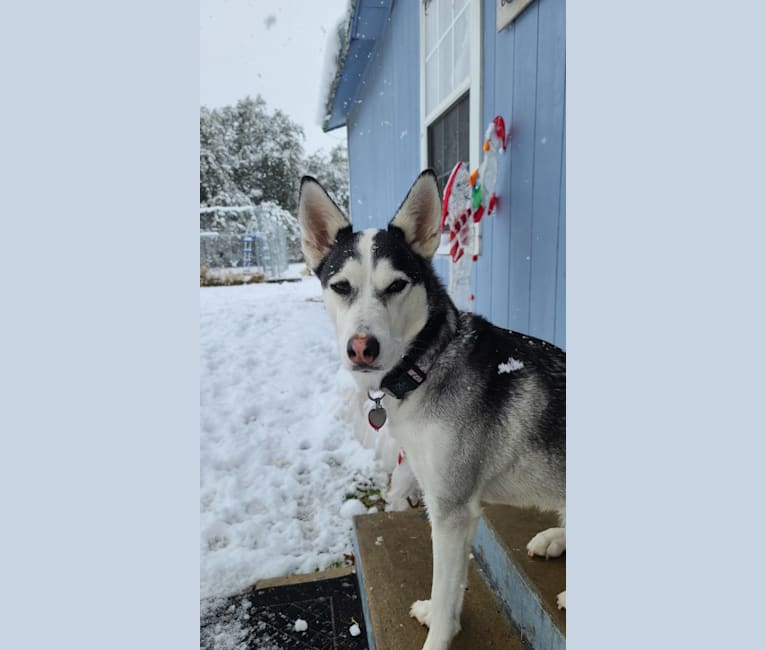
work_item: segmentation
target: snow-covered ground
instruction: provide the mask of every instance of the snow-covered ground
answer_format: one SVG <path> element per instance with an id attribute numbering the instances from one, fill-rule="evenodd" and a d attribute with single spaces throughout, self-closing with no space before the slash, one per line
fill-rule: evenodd
<path id="1" fill-rule="evenodd" d="M 352 422 L 359 417 L 359 403 L 351 376 L 340 367 L 334 334 L 320 297 L 320 284 L 314 276 L 292 283 L 200 288 L 201 488 L 201 597 L 229 595 L 263 578 L 314 571 L 342 561 L 345 553 L 351 553 L 351 514 L 358 513 L 360 502 L 343 504 L 357 486 L 371 480 L 384 489 L 387 477 L 371 449 L 364 448 L 352 433 Z"/>

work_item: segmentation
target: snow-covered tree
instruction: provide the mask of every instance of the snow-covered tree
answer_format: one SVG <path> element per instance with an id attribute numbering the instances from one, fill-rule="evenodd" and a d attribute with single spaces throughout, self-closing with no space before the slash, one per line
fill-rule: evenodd
<path id="1" fill-rule="evenodd" d="M 219 243 L 226 237 L 243 238 L 254 207 L 269 204 L 269 211 L 278 210 L 279 219 L 286 231 L 288 257 L 291 262 L 301 260 L 300 239 L 296 217 L 300 178 L 305 173 L 315 176 L 324 186 L 342 209 L 348 213 L 348 161 L 345 145 L 338 145 L 328 153 L 322 150 L 305 158 L 303 151 L 304 130 L 280 110 L 270 111 L 262 97 L 244 98 L 234 105 L 212 110 L 203 106 L 200 112 L 200 230 L 205 233 L 206 250 L 213 250 L 213 234 L 217 234 Z M 226 250 L 218 256 L 231 264 L 237 246 L 228 241 Z"/>
<path id="2" fill-rule="evenodd" d="M 320 150 L 308 156 L 306 160 L 304 173 L 314 176 L 330 195 L 345 214 L 349 216 L 349 165 L 346 145 L 338 144 L 327 154 L 324 150 Z"/>
<path id="3" fill-rule="evenodd" d="M 269 112 L 265 101 L 258 95 L 255 99 L 247 97 L 230 106 L 211 110 L 202 106 L 200 116 L 200 207 L 244 205 L 255 205 L 263 201 L 272 201 L 291 212 L 297 208 L 297 196 L 303 150 L 304 130 L 281 111 Z"/>
<path id="4" fill-rule="evenodd" d="M 227 206 L 248 204 L 248 198 L 236 185 L 232 177 L 233 159 L 227 143 L 228 136 L 226 125 L 219 112 L 202 107 L 200 114 L 200 205 L 204 207 L 209 206 Z"/>

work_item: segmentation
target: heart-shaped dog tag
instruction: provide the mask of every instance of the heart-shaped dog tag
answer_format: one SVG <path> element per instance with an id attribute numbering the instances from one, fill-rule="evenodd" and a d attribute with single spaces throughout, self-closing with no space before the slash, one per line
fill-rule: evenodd
<path id="1" fill-rule="evenodd" d="M 368 420 L 370 424 L 374 429 L 379 430 L 385 423 L 387 418 L 385 409 L 382 407 L 376 407 L 371 410 L 368 414 Z"/>

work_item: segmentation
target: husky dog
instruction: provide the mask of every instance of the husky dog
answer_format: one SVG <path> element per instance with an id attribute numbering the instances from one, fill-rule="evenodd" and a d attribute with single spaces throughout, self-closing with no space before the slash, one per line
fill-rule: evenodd
<path id="1" fill-rule="evenodd" d="M 321 281 L 325 306 L 335 327 L 340 357 L 364 392 L 382 391 L 383 397 L 375 400 L 388 418 L 391 432 L 403 447 L 423 491 L 432 529 L 433 575 L 431 598 L 413 603 L 409 614 L 430 628 L 424 650 L 446 649 L 460 629 L 460 617 L 467 580 L 468 556 L 483 501 L 544 509 L 565 515 L 565 352 L 539 339 L 498 328 L 477 315 L 458 311 L 437 277 L 430 262 L 440 242 L 441 204 L 435 174 L 429 169 L 419 175 L 387 229 L 353 232 L 351 224 L 315 179 L 305 176 L 301 183 L 299 214 L 305 260 Z M 529 554 L 555 558 L 565 551 L 565 528 L 551 528 L 536 535 L 527 546 Z M 560 608 L 565 606 L 565 591 L 558 598 Z"/>

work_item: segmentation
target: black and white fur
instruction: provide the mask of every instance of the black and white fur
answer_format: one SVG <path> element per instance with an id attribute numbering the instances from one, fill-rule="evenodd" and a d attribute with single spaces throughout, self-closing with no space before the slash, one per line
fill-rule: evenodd
<path id="1" fill-rule="evenodd" d="M 555 511 L 565 520 L 565 352 L 547 342 L 496 327 L 477 315 L 458 311 L 434 272 L 431 261 L 439 243 L 441 206 L 435 175 L 429 169 L 418 177 L 387 229 L 353 232 L 351 225 L 314 178 L 302 178 L 299 211 L 304 257 L 321 281 L 324 301 L 336 330 L 340 356 L 363 391 L 383 389 L 390 430 L 401 444 L 423 491 L 432 529 L 433 577 L 431 599 L 413 602 L 410 615 L 430 628 L 424 649 L 446 649 L 459 630 L 470 548 L 483 501 Z M 536 535 L 528 544 L 528 554 L 554 558 L 565 551 L 565 528 L 551 528 Z M 422 384 L 402 395 L 386 388 L 388 380 L 408 358 L 428 373 Z M 559 607 L 565 606 L 565 592 L 559 595 Z"/>

